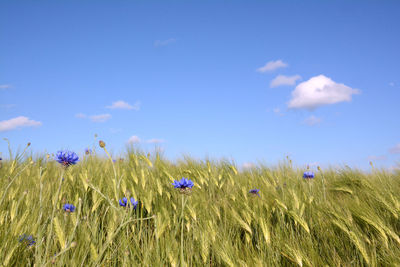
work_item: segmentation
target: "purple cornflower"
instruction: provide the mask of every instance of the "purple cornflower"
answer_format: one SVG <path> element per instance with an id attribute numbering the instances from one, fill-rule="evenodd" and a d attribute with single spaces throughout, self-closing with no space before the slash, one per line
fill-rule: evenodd
<path id="1" fill-rule="evenodd" d="M 310 171 L 306 171 L 305 173 L 304 171 L 303 178 L 308 179 L 313 179 L 315 175 L 314 174 L 314 173 Z"/>
<path id="2" fill-rule="evenodd" d="M 55 158 L 57 162 L 58 162 L 64 166 L 67 167 L 71 165 L 73 165 L 77 163 L 79 159 L 78 155 L 74 152 L 73 152 L 66 150 L 64 151 L 58 151 Z"/>
<path id="3" fill-rule="evenodd" d="M 64 211 L 69 212 L 74 212 L 76 208 L 74 205 L 66 203 L 63 207 Z"/>
<path id="4" fill-rule="evenodd" d="M 33 239 L 35 238 L 31 235 L 27 236 L 28 235 L 24 234 L 20 236 L 19 242 L 24 242 L 24 241 L 26 242 L 28 247 L 33 245 L 37 242 Z"/>
<path id="5" fill-rule="evenodd" d="M 256 195 L 260 197 L 259 193 L 257 193 L 261 190 L 257 189 L 252 189 L 248 192 L 251 194 Z"/>
<path id="6" fill-rule="evenodd" d="M 126 197 L 123 197 L 123 198 L 119 200 L 119 202 L 120 206 L 125 207 L 128 205 L 129 206 L 130 206 Z M 134 201 L 136 200 L 132 197 L 131 196 L 130 201 L 134 209 L 136 209 L 138 202 L 139 201 Z"/>

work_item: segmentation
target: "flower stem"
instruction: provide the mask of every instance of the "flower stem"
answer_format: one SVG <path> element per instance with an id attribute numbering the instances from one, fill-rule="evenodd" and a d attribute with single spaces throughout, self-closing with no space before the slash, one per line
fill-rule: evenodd
<path id="1" fill-rule="evenodd" d="M 183 245 L 183 238 L 184 220 L 184 209 L 185 203 L 184 199 L 184 195 L 183 193 L 181 197 L 182 201 L 182 205 L 181 218 L 181 244 L 180 257 L 181 267 L 185 266 L 184 260 Z"/>

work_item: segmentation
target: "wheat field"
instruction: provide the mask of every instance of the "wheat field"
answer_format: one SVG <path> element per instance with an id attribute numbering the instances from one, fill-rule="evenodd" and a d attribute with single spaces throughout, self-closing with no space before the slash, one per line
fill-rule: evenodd
<path id="1" fill-rule="evenodd" d="M 0 175 L 0 261 L 3 266 L 367 266 L 400 266 L 400 174 L 374 169 L 368 173 L 348 168 L 315 170 L 315 179 L 303 179 L 304 169 L 293 167 L 291 161 L 287 160 L 274 167 L 259 165 L 245 169 L 239 169 L 234 162 L 223 160 L 195 160 L 188 157 L 172 162 L 157 152 L 148 154 L 132 148 L 120 159 L 113 161 L 111 157 L 101 157 L 102 147 L 81 157 L 76 165 L 63 167 L 50 156 L 30 156 L 25 151 L 1 162 Z M 171 184 L 183 177 L 190 179 L 194 184 L 190 194 L 183 194 Z M 132 197 L 138 201 L 137 208 L 119 206 L 119 199 Z M 62 206 L 67 203 L 73 204 L 77 208 L 72 212 L 65 211 Z M 259 189 L 259 196 L 248 192 L 253 188 Z"/>

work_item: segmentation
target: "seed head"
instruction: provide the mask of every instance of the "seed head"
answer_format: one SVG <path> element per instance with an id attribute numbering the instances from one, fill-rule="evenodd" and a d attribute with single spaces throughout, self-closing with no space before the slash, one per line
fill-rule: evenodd
<path id="1" fill-rule="evenodd" d="M 104 148 L 106 145 L 104 141 L 100 140 L 99 142 L 99 146 L 102 148 Z"/>

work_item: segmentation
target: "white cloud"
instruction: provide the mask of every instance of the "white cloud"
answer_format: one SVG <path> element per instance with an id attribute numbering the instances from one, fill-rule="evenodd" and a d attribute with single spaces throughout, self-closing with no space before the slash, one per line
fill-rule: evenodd
<path id="1" fill-rule="evenodd" d="M 393 154 L 399 154 L 400 152 L 400 143 L 396 145 L 389 150 L 390 153 Z"/>
<path id="2" fill-rule="evenodd" d="M 370 161 L 377 161 L 386 160 L 387 158 L 387 157 L 383 155 L 382 156 L 378 156 L 372 155 L 370 157 L 369 155 L 367 159 Z"/>
<path id="3" fill-rule="evenodd" d="M 391 172 L 399 172 L 400 170 L 400 165 L 396 166 L 391 166 L 387 169 Z"/>
<path id="4" fill-rule="evenodd" d="M 11 88 L 11 85 L 7 84 L 2 84 L 4 85 L 0 85 L 0 89 L 6 89 Z"/>
<path id="5" fill-rule="evenodd" d="M 176 39 L 174 38 L 170 38 L 166 40 L 157 40 L 154 42 L 154 46 L 156 47 L 165 46 L 176 42 Z"/>
<path id="6" fill-rule="evenodd" d="M 390 82 L 389 85 L 393 87 L 394 85 L 395 87 L 395 83 L 394 82 Z"/>
<path id="7" fill-rule="evenodd" d="M 276 114 L 280 116 L 283 116 L 284 114 L 285 113 L 281 112 L 280 108 L 274 108 L 272 111 Z"/>
<path id="8" fill-rule="evenodd" d="M 317 125 L 317 124 L 321 123 L 321 119 L 313 115 L 309 117 L 304 120 L 303 123 L 304 124 L 311 126 Z"/>
<path id="9" fill-rule="evenodd" d="M 255 165 L 255 164 L 250 162 L 246 162 L 244 163 L 243 163 L 242 167 L 245 169 L 250 169 L 256 166 Z"/>
<path id="10" fill-rule="evenodd" d="M 75 114 L 75 117 L 80 118 L 87 118 L 87 115 L 86 115 L 82 113 L 79 113 Z"/>
<path id="11" fill-rule="evenodd" d="M 132 136 L 128 139 L 128 143 L 132 144 L 135 143 L 140 143 L 141 141 L 141 139 L 137 136 Z"/>
<path id="12" fill-rule="evenodd" d="M 361 92 L 359 90 L 351 88 L 343 84 L 340 84 L 335 82 L 329 78 L 323 75 L 319 75 L 311 78 L 307 81 L 301 83 L 297 85 L 295 89 L 292 93 L 292 98 L 288 104 L 288 108 L 307 109 L 312 110 L 320 106 L 338 103 L 341 102 L 350 102 L 353 94 L 358 94 Z"/>
<path id="13" fill-rule="evenodd" d="M 105 114 L 93 115 L 89 116 L 85 114 L 81 113 L 78 113 L 74 115 L 76 118 L 85 119 L 89 119 L 93 122 L 106 122 L 108 120 L 112 117 L 110 114 Z"/>
<path id="14" fill-rule="evenodd" d="M 106 108 L 111 109 L 117 109 L 138 110 L 140 109 L 140 102 L 136 102 L 133 106 L 124 101 L 120 100 L 119 101 L 113 102 L 111 106 L 106 106 Z"/>
<path id="15" fill-rule="evenodd" d="M 122 132 L 122 128 L 110 128 L 110 132 L 114 134 L 117 133 Z"/>
<path id="16" fill-rule="evenodd" d="M 30 120 L 29 118 L 22 116 L 21 116 L 8 120 L 0 121 L 0 132 L 13 130 L 19 128 L 26 127 L 30 127 L 41 126 L 42 124 L 41 122 L 33 120 Z"/>
<path id="17" fill-rule="evenodd" d="M 163 143 L 166 141 L 162 139 L 150 139 L 145 142 L 155 144 L 161 143 Z"/>
<path id="18" fill-rule="evenodd" d="M 89 117 L 92 122 L 104 122 L 108 120 L 112 117 L 110 114 L 101 114 L 97 115 L 93 115 Z"/>
<path id="19" fill-rule="evenodd" d="M 288 76 L 283 75 L 279 75 L 273 79 L 270 84 L 271 89 L 272 88 L 285 85 L 295 85 L 297 81 L 301 79 L 301 77 L 300 75 Z"/>
<path id="20" fill-rule="evenodd" d="M 3 104 L 5 105 L 0 105 L 0 108 L 8 109 L 12 108 L 16 106 L 15 104 Z"/>
<path id="21" fill-rule="evenodd" d="M 287 67 L 289 65 L 281 60 L 277 60 L 275 61 L 271 61 L 267 62 L 264 66 L 257 69 L 257 71 L 262 73 L 271 71 L 275 70 L 279 68 Z"/>

